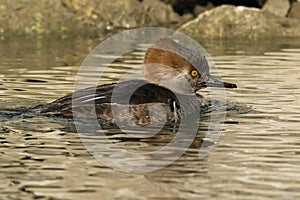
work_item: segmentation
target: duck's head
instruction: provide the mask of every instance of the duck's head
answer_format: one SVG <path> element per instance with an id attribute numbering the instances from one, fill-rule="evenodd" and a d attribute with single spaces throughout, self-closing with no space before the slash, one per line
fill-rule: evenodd
<path id="1" fill-rule="evenodd" d="M 144 75 L 149 82 L 163 86 L 164 86 L 176 92 L 185 94 L 186 93 L 195 92 L 200 89 L 208 87 L 217 87 L 234 88 L 238 87 L 234 84 L 223 82 L 215 79 L 210 76 L 209 69 L 209 65 L 207 60 L 204 54 L 198 51 L 193 50 L 182 46 L 171 39 L 163 38 L 158 41 L 151 47 L 147 50 L 146 55 L 144 61 L 144 65 L 143 69 Z"/>

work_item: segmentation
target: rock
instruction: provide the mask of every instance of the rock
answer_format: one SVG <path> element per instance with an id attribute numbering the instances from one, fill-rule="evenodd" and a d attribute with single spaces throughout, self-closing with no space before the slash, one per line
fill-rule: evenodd
<path id="1" fill-rule="evenodd" d="M 195 16 L 197 16 L 202 13 L 206 11 L 207 10 L 211 9 L 215 6 L 210 2 L 208 2 L 206 6 L 196 5 L 194 8 L 193 12 Z"/>
<path id="2" fill-rule="evenodd" d="M 287 14 L 290 8 L 290 4 L 289 0 L 267 0 L 264 5 L 262 9 L 263 10 L 274 14 L 279 16 L 283 17 L 287 16 Z"/>
<path id="3" fill-rule="evenodd" d="M 117 0 L 113 1 L 101 0 L 94 0 L 99 4 L 95 7 L 94 12 L 98 15 L 100 27 L 106 27 L 107 29 L 120 28 L 132 28 L 144 26 L 158 26 L 164 24 L 173 24 L 180 23 L 181 19 L 179 15 L 174 12 L 171 6 L 163 3 L 158 0 L 145 0 L 141 2 L 137 0 Z"/>
<path id="4" fill-rule="evenodd" d="M 117 28 L 131 28 L 146 24 L 147 17 L 147 13 L 143 13 L 143 6 L 140 1 L 134 0 L 121 0 L 111 1 L 103 0 L 99 0 L 97 6 L 98 7 L 95 7 L 94 11 L 97 15 L 99 20 L 98 21 L 102 30 L 104 28 L 110 29 Z M 152 20 L 151 22 L 147 22 L 151 24 L 152 24 Z"/>
<path id="5" fill-rule="evenodd" d="M 152 20 L 148 20 L 148 13 L 143 12 L 144 10 L 142 3 L 136 0 L 118 0 L 114 1 L 100 0 L 61 0 L 66 7 L 72 12 L 77 13 L 79 18 L 86 17 L 90 19 L 93 26 L 98 27 L 99 31 L 100 32 L 117 28 L 131 28 L 147 24 L 148 23 L 153 24 Z"/>
<path id="6" fill-rule="evenodd" d="M 290 13 L 289 13 L 288 17 L 293 18 L 300 20 L 300 1 L 296 1 L 298 2 L 294 2 L 291 7 Z"/>
<path id="7" fill-rule="evenodd" d="M 197 16 L 207 10 L 205 6 L 197 5 L 193 8 L 195 9 L 193 11 L 194 15 L 196 15 Z"/>
<path id="8" fill-rule="evenodd" d="M 300 36 L 300 24 L 299 20 L 282 17 L 277 16 L 267 12 L 261 11 L 260 9 L 237 6 L 224 5 L 219 7 L 212 9 L 201 14 L 195 19 L 181 26 L 178 30 L 191 36 L 196 39 L 200 39 L 204 37 L 225 38 L 247 37 L 250 38 L 269 37 L 280 36 Z"/>
<path id="9" fill-rule="evenodd" d="M 60 1 L 42 1 L 38 3 L 33 0 L 16 0 L 12 1 L 8 0 L 1 0 L 0 5 L 0 9 L 2 8 L 0 15 L 0 28 L 2 31 L 2 35 L 22 34 L 31 35 L 51 34 L 52 33 L 63 35 L 70 33 L 87 34 L 87 32 L 93 34 L 97 33 L 97 27 L 90 26 L 92 22 L 91 18 L 85 15 L 79 16 L 78 14 L 71 11 Z"/>
<path id="10" fill-rule="evenodd" d="M 193 19 L 194 19 L 194 15 L 189 13 L 185 14 L 181 17 L 181 22 L 184 23 L 185 23 Z"/>
<path id="11" fill-rule="evenodd" d="M 164 3 L 158 0 L 144 0 L 142 3 L 144 7 L 144 10 L 149 14 L 148 16 L 152 19 L 150 20 L 156 23 L 155 25 L 158 25 L 179 23 L 181 20 L 180 16 L 176 13 L 173 10 L 172 6 Z"/>
<path id="12" fill-rule="evenodd" d="M 173 8 L 177 3 L 178 5 L 178 1 L 180 0 L 159 0 L 162 2 L 166 4 L 168 4 L 172 6 Z"/>
<path id="13" fill-rule="evenodd" d="M 125 29 L 146 26 L 178 26 L 183 23 L 183 19 L 178 14 L 174 12 L 171 6 L 157 0 L 145 0 L 141 2 L 138 0 L 117 0 L 113 1 L 103 0 L 69 0 L 41 1 L 38 3 L 34 0 L 0 0 L 0 35 L 23 34 L 32 35 L 53 34 L 65 34 L 97 36 L 108 30 L 119 29 Z"/>

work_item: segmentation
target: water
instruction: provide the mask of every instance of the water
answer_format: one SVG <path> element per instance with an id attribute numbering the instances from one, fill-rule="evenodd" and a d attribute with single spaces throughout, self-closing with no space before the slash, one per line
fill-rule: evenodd
<path id="1" fill-rule="evenodd" d="M 111 168 L 98 161 L 86 150 L 72 124 L 68 119 L 50 116 L 37 116 L 33 114 L 19 115 L 7 112 L 0 111 L 0 199 L 171 199 L 300 199 L 300 139 L 299 134 L 300 98 L 300 39 L 286 39 L 282 38 L 255 42 L 224 40 L 201 41 L 216 63 L 224 80 L 238 84 L 238 89 L 226 90 L 228 109 L 222 134 L 213 149 L 207 157 L 199 159 L 199 150 L 209 122 L 206 113 L 199 126 L 199 133 L 189 148 L 180 159 L 168 166 L 155 172 L 136 174 L 122 172 Z M 41 39 L 11 38 L 0 42 L 0 108 L 26 107 L 46 103 L 72 91 L 75 76 L 80 63 L 87 54 L 99 41 L 95 39 L 70 38 L 66 40 L 54 39 Z M 168 144 L 174 136 L 175 127 L 169 127 L 162 134 L 142 140 L 132 138 L 121 133 L 115 126 L 106 125 L 105 130 L 109 138 L 121 147 L 131 151 L 151 151 Z M 141 63 L 143 58 L 143 50 L 127 56 L 106 73 L 102 81 L 108 83 L 117 79 L 119 74 Z M 136 74 L 132 73 L 130 77 L 134 78 Z"/>

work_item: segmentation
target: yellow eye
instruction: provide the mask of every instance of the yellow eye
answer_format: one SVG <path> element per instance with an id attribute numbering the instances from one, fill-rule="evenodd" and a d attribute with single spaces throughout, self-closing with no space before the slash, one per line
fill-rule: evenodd
<path id="1" fill-rule="evenodd" d="M 198 71 L 196 70 L 192 70 L 191 72 L 191 76 L 194 77 L 198 76 Z"/>

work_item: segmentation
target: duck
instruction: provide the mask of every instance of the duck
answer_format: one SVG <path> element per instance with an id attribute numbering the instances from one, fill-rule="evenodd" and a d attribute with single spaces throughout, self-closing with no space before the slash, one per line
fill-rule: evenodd
<path id="1" fill-rule="evenodd" d="M 208 87 L 237 88 L 237 84 L 224 82 L 215 78 L 210 75 L 209 63 L 203 52 L 188 48 L 169 38 L 161 38 L 146 51 L 142 67 L 144 79 L 135 79 L 100 85 L 79 90 L 68 94 L 41 107 L 35 109 L 37 112 L 63 116 L 69 118 L 95 118 L 112 123 L 125 124 L 147 125 L 151 123 L 163 123 L 178 120 L 198 111 L 201 106 L 206 102 L 204 97 L 198 91 Z"/>

